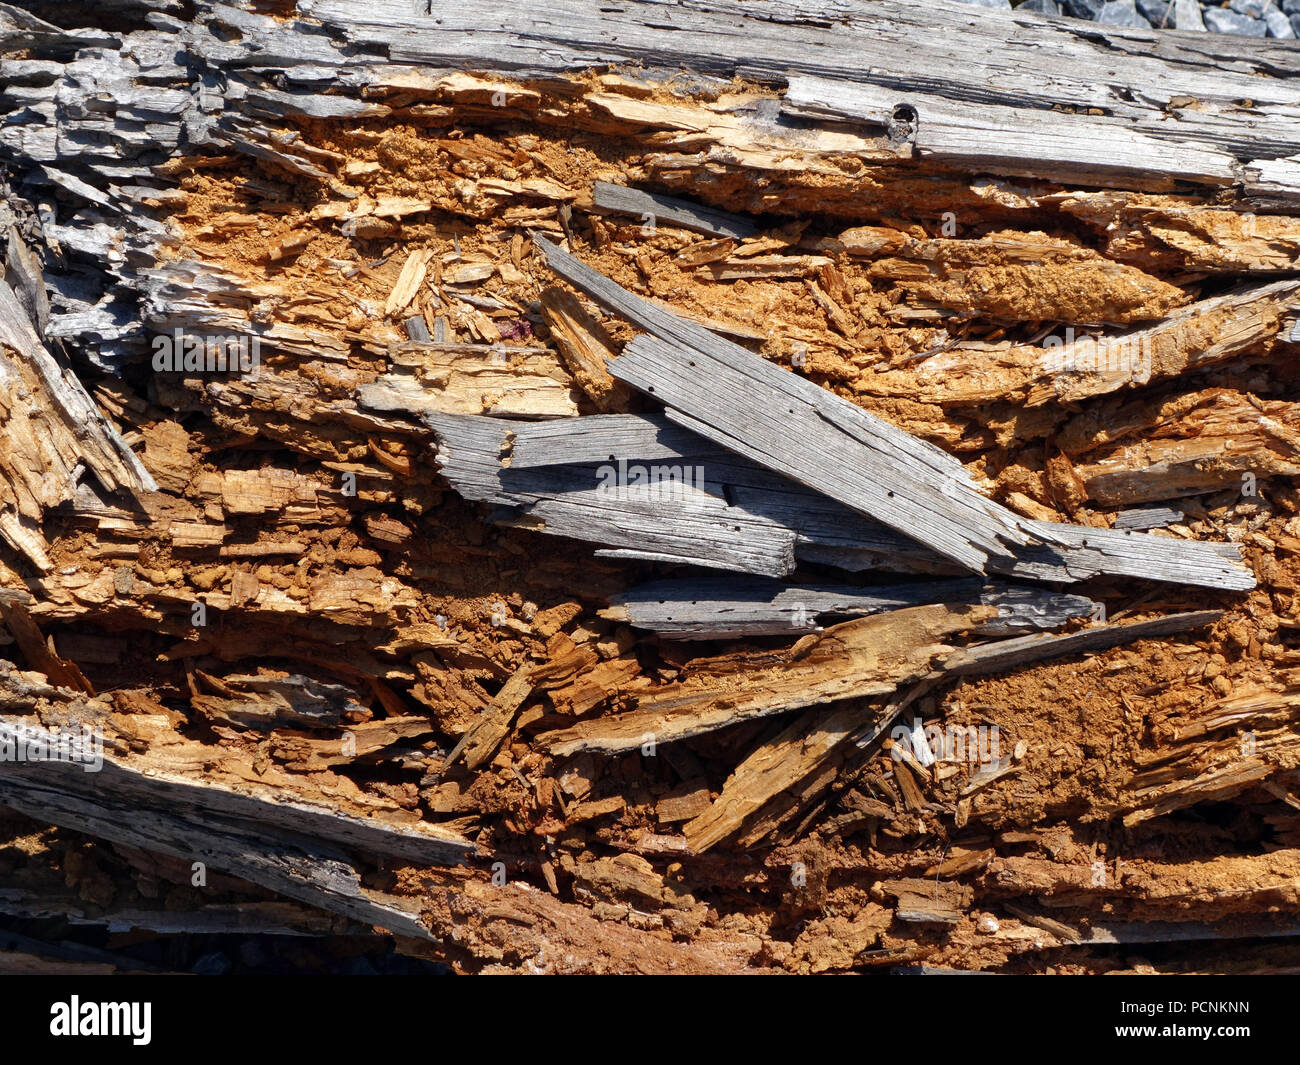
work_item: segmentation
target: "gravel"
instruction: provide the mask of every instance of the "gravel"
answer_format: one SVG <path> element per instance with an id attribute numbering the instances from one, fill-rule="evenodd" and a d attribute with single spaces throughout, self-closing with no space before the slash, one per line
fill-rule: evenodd
<path id="1" fill-rule="evenodd" d="M 1291 39 L 1297 36 L 1290 18 L 1279 9 L 1271 5 L 1263 14 L 1263 19 L 1268 29 L 1268 33 L 1270 37 L 1285 39 Z"/>
<path id="2" fill-rule="evenodd" d="M 1102 8 L 1095 20 L 1106 25 L 1139 28 L 1150 28 L 1150 23 L 1137 10 L 1132 0 L 1109 0 Z"/>
<path id="3" fill-rule="evenodd" d="M 1137 0 L 1136 7 L 1138 11 L 1152 25 L 1158 27 L 1164 26 L 1169 27 L 1173 26 L 1173 14 L 1171 10 L 1171 4 L 1163 0 Z"/>
<path id="4" fill-rule="evenodd" d="M 1300 37 L 1300 0 L 1155 0 L 960 0 L 966 4 L 1003 9 L 1014 6 L 1017 10 L 1049 17 L 1072 17 L 1117 27 L 1171 29 L 1196 32 L 1210 32 L 1262 38 L 1293 39 Z"/>
<path id="5" fill-rule="evenodd" d="M 1206 31 L 1206 27 L 1198 0 L 1175 0 L 1173 25 L 1175 29 L 1187 31 Z"/>
<path id="6" fill-rule="evenodd" d="M 1203 13 L 1207 28 L 1213 32 L 1243 36 L 1260 37 L 1267 37 L 1267 26 L 1262 20 L 1243 15 L 1228 9 L 1211 7 L 1205 9 Z"/>

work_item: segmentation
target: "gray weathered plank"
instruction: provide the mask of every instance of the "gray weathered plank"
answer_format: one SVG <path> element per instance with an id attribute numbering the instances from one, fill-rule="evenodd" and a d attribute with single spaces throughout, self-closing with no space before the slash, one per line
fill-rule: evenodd
<path id="1" fill-rule="evenodd" d="M 524 423 L 489 418 L 428 412 L 423 417 L 438 439 L 438 461 L 441 472 L 464 497 L 516 509 L 511 523 L 604 546 L 601 555 L 694 564 L 776 576 L 789 574 L 795 566 L 793 532 L 778 523 L 727 504 L 721 484 L 696 477 L 697 466 L 684 467 L 680 461 L 646 469 L 646 484 L 620 483 L 618 466 L 613 468 L 614 477 L 601 477 L 598 469 L 504 469 L 499 462 L 509 433 L 522 431 Z"/>
<path id="2" fill-rule="evenodd" d="M 1035 634 L 964 648 L 944 663 L 944 673 L 957 676 L 1003 672 L 1048 659 L 1083 653 L 1099 652 L 1134 640 L 1175 635 L 1213 624 L 1225 615 L 1223 611 L 1208 610 L 1174 614 L 1139 622 L 1104 625 L 1065 635 Z"/>
<path id="3" fill-rule="evenodd" d="M 902 109 L 910 109 L 911 137 L 917 158 L 971 171 L 1083 184 L 1163 191 L 1172 190 L 1181 182 L 1224 187 L 1241 178 L 1236 157 L 1217 147 L 1175 142 L 1142 132 L 1121 118 L 1080 115 L 947 98 L 935 92 L 804 77 L 792 77 L 781 109 L 796 118 L 852 122 L 889 129 Z"/>
<path id="4" fill-rule="evenodd" d="M 902 431 L 807 380 L 790 373 L 699 326 L 635 296 L 540 237 L 536 242 L 555 272 L 653 335 L 634 338 L 610 367 L 611 374 L 669 406 L 670 417 L 723 446 L 905 533 L 968 569 L 983 573 L 991 556 L 1008 557 L 1008 545 L 1026 546 L 1031 540 L 1022 518 L 981 495 L 959 462 L 937 448 Z"/>
<path id="5" fill-rule="evenodd" d="M 752 222 L 736 214 L 700 205 L 675 197 L 596 181 L 592 189 L 592 203 L 597 210 L 611 213 L 632 215 L 640 219 L 650 219 L 657 223 L 668 223 L 693 231 L 720 237 L 746 238 L 758 232 L 758 227 Z"/>
<path id="6" fill-rule="evenodd" d="M 874 570 L 949 574 L 960 569 L 916 541 L 807 488 L 731 453 L 656 415 L 601 415 L 533 423 L 455 415 L 430 422 L 445 443 L 438 458 L 444 474 L 465 497 L 510 508 L 515 523 L 591 542 L 613 545 L 613 557 L 644 557 L 780 577 L 790 572 L 796 559 L 853 571 Z M 1015 549 L 1011 559 L 995 560 L 992 568 L 1003 575 L 1042 581 L 1072 582 L 1106 574 L 1234 590 L 1253 588 L 1255 582 L 1236 545 L 1156 537 L 1128 531 L 1050 524 L 1047 529 L 1060 546 L 1033 545 Z M 723 518 L 721 540 L 708 539 L 684 496 L 662 495 L 629 526 L 624 520 L 625 502 L 596 492 L 601 465 L 621 463 L 662 469 L 703 468 L 703 484 Z M 751 552 L 734 542 L 741 535 L 753 539 Z M 665 539 L 689 550 L 659 550 Z M 632 534 L 646 538 L 639 547 Z"/>
<path id="7" fill-rule="evenodd" d="M 1070 619 L 1089 616 L 1095 604 L 1086 597 L 996 584 L 985 585 L 977 578 L 863 587 L 819 585 L 789 585 L 763 578 L 713 577 L 656 581 L 639 585 L 613 598 L 605 616 L 673 639 L 686 640 L 786 636 L 819 630 L 824 622 L 928 603 L 972 601 L 999 608 L 999 617 L 976 628 L 979 635 L 1002 635 L 1058 628 Z"/>
<path id="8" fill-rule="evenodd" d="M 1182 521 L 1184 517 L 1183 511 L 1158 505 L 1132 508 L 1121 511 L 1116 515 L 1113 527 L 1118 530 L 1131 531 L 1139 531 L 1165 527 Z"/>
<path id="9" fill-rule="evenodd" d="M 972 134 L 958 149 L 971 159 L 991 140 L 1009 136 L 1017 158 L 1032 149 L 1014 129 L 1030 131 L 1049 173 L 1054 152 L 1100 184 L 1150 180 L 1135 167 L 1166 174 L 1166 161 L 1181 178 L 1217 186 L 1240 182 L 1263 202 L 1293 202 L 1300 193 L 1300 168 L 1290 161 L 1300 137 L 1300 56 L 1290 44 L 1228 36 L 1112 27 L 1066 19 L 1048 20 L 1027 12 L 978 10 L 941 0 L 826 0 L 712 0 L 616 5 L 580 0 L 547 9 L 544 19 L 525 9 L 505 10 L 490 0 L 433 0 L 427 5 L 381 0 L 359 7 L 348 0 L 305 0 L 299 8 L 342 34 L 359 58 L 445 68 L 559 72 L 632 63 L 779 84 L 802 76 L 870 86 L 889 95 L 922 94 L 922 131 L 936 112 L 971 105 Z M 1021 117 L 1011 125 L 985 108 L 1002 108 Z M 947 133 L 960 139 L 961 126 L 952 124 Z M 1105 156 L 1116 148 L 1118 166 Z"/>

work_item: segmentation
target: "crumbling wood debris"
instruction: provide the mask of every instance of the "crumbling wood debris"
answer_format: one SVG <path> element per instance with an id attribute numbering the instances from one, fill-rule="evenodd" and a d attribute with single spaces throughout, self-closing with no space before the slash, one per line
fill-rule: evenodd
<path id="1" fill-rule="evenodd" d="M 74 30 L 0 8 L 0 223 L 6 288 L 0 288 L 0 742 L 89 723 L 104 740 L 103 770 L 0 759 L 0 933 L 34 921 L 116 937 L 98 954 L 24 933 L 0 965 L 130 971 L 164 935 L 184 946 L 235 933 L 439 960 L 465 972 L 1132 971 L 1113 941 L 1165 943 L 1143 968 L 1269 967 L 1279 948 L 1239 937 L 1283 928 L 1300 880 L 1296 397 L 1300 56 L 1289 43 L 1109 27 L 916 0 L 810 8 L 777 0 L 563 5 L 545 16 L 479 1 L 196 3 L 76 6 Z M 201 364 L 229 344 L 258 359 L 239 370 Z"/>
<path id="2" fill-rule="evenodd" d="M 597 751 L 608 753 L 637 749 L 650 737 L 657 743 L 671 743 L 745 722 L 829 702 L 888 694 L 900 685 L 927 672 L 932 661 L 952 651 L 945 639 L 977 630 L 982 623 L 998 619 L 998 607 L 955 602 L 902 608 L 845 622 L 805 636 L 790 647 L 769 655 L 758 653 L 697 662 L 680 681 L 638 698 L 633 711 L 592 720 L 537 737 L 539 743 L 556 758 Z"/>
<path id="3" fill-rule="evenodd" d="M 45 510 L 71 499 L 83 470 L 92 473 L 109 492 L 119 489 L 134 493 L 153 490 L 157 487 L 137 457 L 95 405 L 76 376 L 55 360 L 39 337 L 13 290 L 0 280 L 0 373 L 5 383 L 5 398 L 0 408 L 0 535 L 44 572 L 53 568 L 41 527 Z"/>
<path id="4" fill-rule="evenodd" d="M 684 827 L 689 847 L 698 854 L 745 827 L 749 844 L 763 838 L 791 815 L 793 807 L 777 806 L 766 818 L 753 816 L 801 782 L 812 780 L 815 786 L 796 796 L 795 808 L 811 800 L 831 782 L 819 772 L 843 745 L 863 749 L 878 741 L 909 700 L 897 700 L 872 714 L 850 703 L 792 722 L 780 735 L 755 749 L 737 768 L 710 809 Z M 1213 612 L 1195 612 L 1142 622 L 1101 626 L 1066 636 L 1035 635 L 984 644 L 957 651 L 940 662 L 934 674 L 917 680 L 930 686 L 943 674 L 995 672 L 1051 658 L 1099 650 L 1135 640 L 1189 631 L 1214 622 L 1218 616 Z"/>
<path id="5" fill-rule="evenodd" d="M 743 676 L 736 676 L 738 662 L 733 658 L 699 661 L 680 682 L 636 699 L 634 710 L 540 736 L 537 740 L 558 758 L 590 751 L 614 752 L 636 749 L 652 737 L 656 743 L 670 743 L 754 719 L 825 703 L 885 695 L 910 682 L 927 682 L 939 675 L 961 675 L 1011 669 L 1043 659 L 1102 649 L 1132 640 L 1183 632 L 1212 623 L 1221 615 L 1212 611 L 1181 614 L 1124 625 L 1103 625 L 1064 636 L 1030 635 L 955 649 L 941 641 L 961 633 L 978 634 L 983 624 L 999 622 L 999 607 L 958 602 L 902 608 L 846 622 L 800 638 L 788 651 L 771 656 L 758 655 Z"/>

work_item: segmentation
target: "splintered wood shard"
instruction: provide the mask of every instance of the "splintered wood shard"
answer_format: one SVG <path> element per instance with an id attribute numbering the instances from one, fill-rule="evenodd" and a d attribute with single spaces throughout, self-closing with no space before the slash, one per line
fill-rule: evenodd
<path id="1" fill-rule="evenodd" d="M 603 555 L 688 563 L 777 576 L 788 574 L 794 569 L 795 534 L 779 524 L 728 505 L 721 486 L 696 475 L 698 467 L 675 465 L 643 483 L 620 483 L 616 466 L 601 477 L 599 471 L 571 471 L 557 479 L 551 470 L 510 472 L 500 465 L 508 433 L 521 424 L 470 416 L 428 413 L 423 417 L 438 439 L 438 468 L 465 498 L 516 508 L 512 523 L 604 546 Z"/>
<path id="2" fill-rule="evenodd" d="M 699 205 L 676 197 L 634 189 L 598 181 L 592 186 L 592 202 L 597 209 L 612 213 L 633 215 L 647 222 L 664 222 L 689 230 L 721 237 L 745 238 L 755 234 L 758 228 L 751 222 L 735 214 Z"/>
<path id="3" fill-rule="evenodd" d="M 943 640 L 998 618 L 998 607 L 960 603 L 913 606 L 849 621 L 804 637 L 790 648 L 746 664 L 744 655 L 720 659 L 713 670 L 706 659 L 684 680 L 639 700 L 634 711 L 588 721 L 539 736 L 537 742 L 559 758 L 593 750 L 608 753 L 636 749 L 651 735 L 658 744 L 685 739 L 743 722 L 833 701 L 889 694 L 900 684 L 929 671 L 932 660 L 955 650 Z"/>
<path id="4" fill-rule="evenodd" d="M 804 803 L 829 784 L 827 777 L 819 774 L 844 745 L 867 746 L 882 737 L 902 706 L 895 701 L 874 714 L 851 702 L 795 720 L 775 738 L 760 745 L 738 765 L 709 809 L 684 826 L 689 849 L 699 854 L 745 828 L 744 842 L 751 844 L 761 838 L 775 825 L 760 812 L 777 805 L 778 797 L 792 791 Z M 1012 669 L 1040 661 L 1101 650 L 1141 639 L 1179 634 L 1215 623 L 1223 614 L 1217 610 L 1171 615 L 1147 621 L 1100 626 L 1063 636 L 1038 634 L 957 650 L 942 660 L 924 681 L 932 682 L 946 676 L 970 675 Z"/>
<path id="5" fill-rule="evenodd" d="M 467 498 L 509 508 L 498 519 L 602 545 L 624 557 L 661 558 L 776 577 L 789 575 L 798 559 L 853 570 L 948 573 L 958 568 L 920 543 L 795 482 L 736 455 L 660 415 L 602 415 L 534 422 L 428 414 L 423 417 L 440 441 L 438 462 L 443 475 Z M 1040 539 L 1056 541 L 1015 548 L 1011 557 L 991 560 L 990 568 L 1002 575 L 1044 581 L 1074 582 L 1105 574 L 1233 590 L 1254 588 L 1255 580 L 1236 545 L 1172 539 L 1129 531 L 1026 521 L 1027 527 L 1041 526 Z M 647 480 L 645 488 L 610 492 L 606 482 L 639 467 Z M 675 489 L 688 470 L 702 495 Z"/>
<path id="6" fill-rule="evenodd" d="M 675 639 L 689 640 L 797 635 L 821 629 L 820 620 L 866 615 L 928 603 L 970 600 L 998 608 L 998 617 L 981 623 L 975 631 L 983 635 L 1000 635 L 1060 627 L 1069 619 L 1089 616 L 1095 604 L 1086 597 L 999 585 L 984 586 L 977 578 L 869 587 L 788 585 L 761 578 L 715 577 L 691 580 L 673 579 L 642 584 L 614 597 L 604 616 Z"/>
<path id="7" fill-rule="evenodd" d="M 772 365 L 747 350 L 630 293 L 540 236 L 535 241 L 552 270 L 652 335 L 635 338 L 611 366 L 612 375 L 669 406 L 669 416 L 718 444 L 811 488 L 916 539 L 968 569 L 983 573 L 991 557 L 1007 558 L 1009 546 L 1027 546 L 1033 537 L 1021 518 L 980 494 L 959 461 L 804 379 Z"/>
<path id="8" fill-rule="evenodd" d="M 0 533 L 7 542 L 44 572 L 52 568 L 41 524 L 46 508 L 73 499 L 83 467 L 109 492 L 123 490 L 131 494 L 158 489 L 156 483 L 112 425 L 96 407 L 75 375 L 57 363 L 36 333 L 19 299 L 7 283 L 0 279 L 0 377 L 4 394 L 0 405 Z"/>

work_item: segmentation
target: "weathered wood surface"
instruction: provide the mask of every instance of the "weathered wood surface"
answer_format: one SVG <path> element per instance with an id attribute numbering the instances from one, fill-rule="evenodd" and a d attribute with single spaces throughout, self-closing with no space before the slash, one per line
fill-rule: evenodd
<path id="1" fill-rule="evenodd" d="M 431 412 L 423 417 L 438 438 L 438 468 L 465 498 L 518 508 L 518 523 L 557 535 L 602 544 L 604 555 L 699 564 L 761 574 L 784 575 L 794 570 L 794 534 L 779 524 L 729 505 L 716 481 L 697 484 L 693 472 L 676 463 L 669 474 L 638 484 L 617 483 L 616 474 L 601 478 L 599 471 L 561 469 L 558 479 L 550 469 L 510 471 L 499 464 L 509 426 L 499 421 Z"/>
<path id="2" fill-rule="evenodd" d="M 1072 115 L 1065 119 L 1059 112 L 947 98 L 940 93 L 900 89 L 896 86 L 853 84 L 810 77 L 791 77 L 782 110 L 797 118 L 849 122 L 889 129 L 904 123 L 917 159 L 979 172 L 1087 185 L 1168 191 L 1183 183 L 1223 187 L 1241 179 L 1234 156 L 1216 146 L 1173 141 L 1143 132 L 1142 126 L 1119 118 Z"/>
<path id="3" fill-rule="evenodd" d="M 1114 528 L 1129 531 L 1140 531 L 1167 526 L 1181 521 L 1184 515 L 1182 511 L 1173 508 L 1158 506 L 1148 506 L 1124 510 L 1117 514 Z"/>
<path id="4" fill-rule="evenodd" d="M 592 187 L 592 201 L 595 208 L 606 212 L 632 215 L 642 220 L 644 225 L 655 225 L 662 222 L 697 232 L 716 236 L 742 238 L 754 235 L 758 228 L 753 222 L 734 214 L 700 205 L 675 197 L 615 185 L 597 180 Z"/>
<path id="5" fill-rule="evenodd" d="M 974 631 L 978 635 L 1001 635 L 1061 627 L 1069 619 L 1090 616 L 1095 604 L 1086 597 L 999 585 L 984 585 L 977 579 L 859 587 L 794 585 L 758 578 L 719 577 L 699 579 L 668 579 L 637 586 L 613 598 L 604 616 L 674 639 L 712 639 L 799 635 L 822 629 L 821 620 L 862 616 L 928 603 L 968 600 L 998 608 L 998 617 L 982 622 Z"/>
<path id="6" fill-rule="evenodd" d="M 506 15 L 485 1 L 452 4 L 437 1 L 426 11 L 415 11 L 402 0 L 383 0 L 361 10 L 343 0 L 311 0 L 302 11 L 334 27 L 349 43 L 375 58 L 445 67 L 554 72 L 637 61 L 656 67 L 685 67 L 701 73 L 790 83 L 796 111 L 810 108 L 891 130 L 901 141 L 911 139 L 894 114 L 895 106 L 909 103 L 918 113 L 915 147 L 989 172 L 1035 173 L 1121 187 L 1180 179 L 1214 188 L 1244 183 L 1247 194 L 1270 206 L 1300 197 L 1300 168 L 1288 160 L 1300 142 L 1299 57 L 1287 43 L 1043 19 L 1027 12 L 972 12 L 963 5 L 909 0 L 875 3 L 693 2 L 645 9 L 580 3 L 549 13 L 541 26 L 527 14 Z M 834 25 L 835 47 L 825 47 L 826 26 Z"/>
<path id="7" fill-rule="evenodd" d="M 628 557 L 659 557 L 777 577 L 789 574 L 798 558 L 850 570 L 949 571 L 953 566 L 915 540 L 712 443 L 660 415 L 604 415 L 532 423 L 425 414 L 442 442 L 438 462 L 445 476 L 465 497 L 506 507 L 538 530 L 606 545 Z M 1235 546 L 1150 536 L 1130 531 L 1045 523 L 1045 536 L 1061 546 L 1034 545 L 1016 549 L 1012 558 L 992 563 L 998 573 L 1029 579 L 1070 582 L 1106 574 L 1238 590 L 1253 588 L 1254 580 Z M 647 483 L 613 491 L 606 486 L 628 470 L 638 470 Z"/>
<path id="8" fill-rule="evenodd" d="M 611 366 L 613 375 L 668 406 L 673 419 L 727 448 L 919 540 L 942 555 L 976 572 L 984 572 L 990 556 L 1006 557 L 1009 545 L 1024 546 L 1030 542 L 1020 517 L 980 495 L 959 462 L 932 445 L 916 439 L 812 383 L 765 362 L 754 354 L 628 292 L 548 241 L 537 242 L 550 265 L 567 280 L 654 335 L 635 338 Z"/>
<path id="9" fill-rule="evenodd" d="M 62 808 L 25 774 L 0 775 L 46 831 L 55 883 L 97 852 L 119 887 L 189 863 L 153 848 L 192 847 L 199 804 L 150 790 L 146 770 L 216 798 L 231 790 L 257 804 L 208 824 L 212 859 L 330 916 L 283 922 L 306 930 L 365 922 L 443 938 L 442 956 L 467 969 L 844 970 L 880 963 L 879 937 L 982 966 L 1020 964 L 1088 915 L 1202 917 L 1230 883 L 1239 917 L 1275 908 L 1297 878 L 1296 682 L 1292 663 L 1295 423 L 1282 381 L 1295 354 L 1297 56 L 1292 45 L 1123 30 L 921 2 L 573 5 L 545 14 L 460 6 L 286 9 L 199 2 L 175 19 L 161 0 L 84 14 L 102 27 L 67 31 L 0 7 L 0 226 L 7 283 L 57 365 L 94 366 L 83 390 L 160 490 L 115 490 L 91 467 L 17 492 L 39 498 L 49 569 L 4 543 L 1 640 L 55 691 L 98 705 L 119 730 L 110 756 L 146 780 L 122 803 L 71 787 Z M 623 557 L 784 574 L 801 562 L 928 573 L 956 586 L 962 568 L 909 537 L 664 420 L 645 464 L 705 466 L 709 514 L 691 520 L 649 499 L 628 530 L 587 496 L 614 450 L 564 462 L 563 427 L 523 419 L 639 409 L 608 369 L 628 331 L 560 288 L 525 241 L 543 231 L 634 290 L 956 455 L 1039 543 L 1007 548 L 987 569 L 1062 583 L 1110 573 L 1087 593 L 1126 612 L 1156 608 L 1150 577 L 1229 590 L 1264 585 L 1194 643 L 1164 635 L 1133 651 L 1031 672 L 1034 656 L 1100 647 L 1093 633 L 957 647 L 1009 621 L 967 601 L 909 631 L 879 614 L 706 660 L 597 612 L 650 568 L 593 562 L 590 548 L 481 526 L 433 468 L 433 432 L 416 413 L 509 414 L 489 432 L 465 431 L 485 462 L 444 467 L 516 524 L 561 527 Z M 923 720 L 997 720 L 1030 750 L 974 771 L 875 746 L 909 706 Z M 276 826 L 297 801 L 372 829 L 434 824 L 508 866 L 510 881 L 338 840 L 339 825 Z M 268 357 L 260 374 L 226 379 L 144 377 L 151 331 L 258 336 Z M 705 239 L 593 207 L 595 179 L 728 208 L 762 235 Z M 582 754 L 554 764 L 539 737 L 637 723 L 680 699 L 661 761 Z M 1163 814 L 1230 801 L 1259 832 L 1199 837 L 1195 863 L 1156 859 Z M 1107 852 L 1126 863 L 1106 891 L 1089 888 L 1092 827 L 1043 819 L 1040 801 L 1129 827 Z M 1185 514 L 1168 536 L 1089 528 L 1132 499 L 1166 499 Z M 1097 365 L 1042 340 L 1066 326 L 1098 336 Z M 1070 903 L 1020 925 L 1001 902 L 1024 894 Z M 198 910 L 140 920 L 172 931 L 230 927 Z M 1153 362 L 1107 365 L 1137 330 L 1153 344 Z M 909 933 L 914 920 L 948 922 L 945 946 Z M 792 860 L 810 860 L 810 891 L 786 889 Z M 999 913 L 1006 937 L 975 935 L 977 914 Z M 390 872 L 423 909 L 373 885 Z M 208 630 L 188 623 L 195 603 L 218 612 Z M 1031 589 L 1016 608 L 1071 599 Z M 690 858 L 716 834 L 731 854 Z M 927 872 L 935 838 L 957 841 Z M 621 67 L 566 79 L 591 60 Z M 1057 724 L 1021 735 L 1039 709 Z M 104 907 L 102 927 L 139 911 Z"/>

